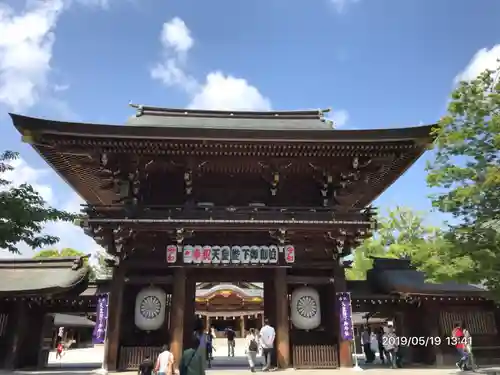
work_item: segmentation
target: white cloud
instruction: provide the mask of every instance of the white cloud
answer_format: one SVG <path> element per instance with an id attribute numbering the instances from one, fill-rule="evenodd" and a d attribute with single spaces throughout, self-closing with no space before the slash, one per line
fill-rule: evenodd
<path id="1" fill-rule="evenodd" d="M 95 7 L 107 9 L 110 5 L 110 0 L 76 0 L 76 2 L 81 4 L 82 5 L 90 7 Z"/>
<path id="2" fill-rule="evenodd" d="M 269 99 L 262 95 L 257 88 L 244 79 L 225 74 L 219 71 L 210 72 L 202 83 L 186 72 L 185 68 L 188 57 L 188 53 L 194 44 L 190 30 L 180 18 L 176 17 L 164 24 L 160 36 L 160 40 L 162 47 L 162 60 L 156 64 L 150 72 L 152 78 L 160 81 L 166 85 L 178 87 L 188 93 L 191 100 L 188 107 L 201 109 L 240 110 L 271 110 L 271 103 Z"/>
<path id="3" fill-rule="evenodd" d="M 352 4 L 358 3 L 361 0 L 330 0 L 332 5 L 333 5 L 337 13 L 341 14 L 346 12 L 348 6 Z"/>
<path id="4" fill-rule="evenodd" d="M 218 70 L 210 72 L 206 75 L 205 80 L 201 82 L 187 72 L 186 67 L 190 51 L 195 43 L 190 30 L 181 18 L 176 17 L 164 24 L 159 38 L 162 46 L 161 55 L 162 59 L 151 69 L 150 73 L 152 78 L 159 81 L 168 86 L 180 88 L 189 95 L 190 101 L 187 107 L 194 109 L 235 110 L 272 110 L 271 100 L 260 92 L 258 88 L 243 78 L 230 75 Z M 348 113 L 342 109 L 332 115 L 337 127 L 344 125 L 348 119 Z"/>
<path id="5" fill-rule="evenodd" d="M 52 50 L 55 39 L 54 29 L 64 6 L 63 0 L 47 0 L 45 1 L 28 2 L 24 10 L 18 14 L 5 4 L 0 4 L 0 102 L 15 110 L 32 106 L 38 101 L 40 93 L 47 87 L 47 78 L 51 68 Z"/>
<path id="6" fill-rule="evenodd" d="M 188 107 L 190 108 L 203 109 L 234 110 L 271 110 L 271 101 L 262 95 L 257 88 L 251 85 L 244 78 L 237 78 L 230 75 L 226 75 L 219 71 L 208 74 L 204 83 L 193 97 L 191 102 Z"/>
<path id="7" fill-rule="evenodd" d="M 191 33 L 182 19 L 175 17 L 170 21 L 163 24 L 163 26 L 160 39 L 162 44 L 165 48 L 171 48 L 177 53 L 187 53 L 192 47 L 194 43 Z"/>
<path id="8" fill-rule="evenodd" d="M 37 103 L 41 97 L 52 91 L 64 91 L 68 87 L 59 85 L 49 85 L 49 78 L 52 68 L 52 61 L 53 47 L 56 39 L 54 31 L 61 14 L 74 2 L 70 0 L 26 0 L 24 8 L 17 12 L 6 4 L 0 3 L 0 103 L 15 111 L 20 111 L 31 107 Z M 109 6 L 109 0 L 76 0 L 76 3 L 86 6 L 105 8 Z"/>
<path id="9" fill-rule="evenodd" d="M 194 41 L 189 30 L 183 20 L 177 17 L 163 24 L 162 30 L 160 36 L 160 42 L 162 46 L 162 60 L 155 65 L 150 72 L 152 78 L 160 81 L 168 86 L 176 86 L 189 93 L 194 93 L 199 89 L 199 85 L 196 79 L 187 74 L 184 69 L 185 62 L 187 58 L 187 54 L 194 44 Z"/>
<path id="10" fill-rule="evenodd" d="M 47 203 L 53 203 L 54 194 L 51 186 L 43 182 L 43 178 L 47 176 L 51 171 L 47 169 L 37 169 L 30 166 L 22 159 L 16 159 L 10 163 L 14 170 L 4 172 L 1 178 L 12 182 L 11 186 L 17 187 L 24 183 L 30 184 L 42 197 Z"/>
<path id="11" fill-rule="evenodd" d="M 454 85 L 462 81 L 466 80 L 466 81 L 475 79 L 479 75 L 487 69 L 495 70 L 499 65 L 498 61 L 500 58 L 500 44 L 497 44 L 490 49 L 484 48 L 480 49 L 473 57 L 464 70 L 457 75 L 454 80 Z"/>
<path id="12" fill-rule="evenodd" d="M 62 92 L 67 91 L 70 87 L 70 85 L 68 84 L 56 84 L 54 85 L 53 86 L 53 90 L 56 92 Z"/>
<path id="13" fill-rule="evenodd" d="M 334 110 L 330 118 L 333 122 L 333 128 L 339 128 L 345 125 L 349 119 L 349 113 L 345 110 Z"/>

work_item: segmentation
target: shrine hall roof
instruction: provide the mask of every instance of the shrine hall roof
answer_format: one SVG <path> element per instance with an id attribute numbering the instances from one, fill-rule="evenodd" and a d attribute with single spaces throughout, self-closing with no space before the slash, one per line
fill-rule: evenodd
<path id="1" fill-rule="evenodd" d="M 235 293 L 243 297 L 256 297 L 263 298 L 263 288 L 243 288 L 237 285 L 229 283 L 221 283 L 223 284 L 216 285 L 209 288 L 204 288 L 196 289 L 196 297 L 203 298 L 210 297 L 216 294 L 221 293 L 228 291 Z"/>
<path id="2" fill-rule="evenodd" d="M 417 270 L 411 265 L 411 261 L 406 259 L 394 259 L 374 258 L 374 266 L 367 274 L 367 284 L 374 286 L 373 292 L 381 292 L 389 294 L 395 294 L 393 293 L 435 296 L 485 296 L 488 294 L 487 289 L 468 284 L 463 284 L 451 281 L 440 283 L 433 283 L 425 281 L 425 276 L 423 272 Z"/>
<path id="3" fill-rule="evenodd" d="M 55 295 L 80 289 L 80 286 L 85 287 L 89 272 L 89 268 L 83 265 L 83 259 L 78 257 L 66 257 L 64 258 L 26 259 L 0 259 L 0 297 L 14 296 L 51 295 Z"/>
<path id="4" fill-rule="evenodd" d="M 275 111 L 260 112 L 248 111 L 223 111 L 207 110 L 177 109 L 145 106 L 131 104 L 131 106 L 137 109 L 136 115 L 131 117 L 127 120 L 126 125 L 139 126 L 173 127 L 182 128 L 225 129 L 239 129 L 262 130 L 276 129 L 277 130 L 331 130 L 333 126 L 333 122 L 324 118 L 324 114 L 330 110 Z"/>
<path id="5" fill-rule="evenodd" d="M 389 186 L 426 151 L 432 140 L 431 131 L 432 125 L 393 129 L 359 130 L 335 130 L 323 117 L 324 111 L 239 112 L 168 109 L 149 107 L 142 107 L 137 115 L 124 126 L 54 121 L 11 114 L 14 125 L 23 136 L 23 140 L 31 145 L 64 180 L 91 205 L 112 205 L 119 197 L 119 193 L 103 184 L 100 162 L 100 153 L 129 154 L 145 163 L 147 158 L 161 162 L 170 156 L 180 159 L 188 157 L 201 160 L 205 170 L 227 173 L 243 171 L 250 173 L 262 171 L 262 166 L 252 159 L 275 157 L 294 160 L 288 173 L 312 174 L 315 167 L 312 159 L 327 164 L 329 158 L 343 158 L 337 169 L 350 168 L 351 158 L 366 158 L 369 165 L 364 178 L 352 183 L 349 188 L 350 194 L 342 195 L 343 205 L 359 208 L 368 205 Z M 207 158 L 224 157 L 228 163 L 202 162 Z M 231 159 L 230 155 L 239 155 L 243 157 Z M 364 185 L 370 179 L 370 190 Z"/>
<path id="6" fill-rule="evenodd" d="M 10 114 L 14 125 L 21 134 L 46 135 L 62 137 L 105 139 L 140 140 L 207 140 L 267 141 L 328 142 L 383 142 L 414 141 L 418 140 L 424 143 L 433 142 L 430 134 L 433 125 L 403 128 L 362 130 L 335 130 L 318 116 L 314 120 L 311 115 L 287 115 L 281 114 L 276 116 L 266 115 L 259 111 L 260 116 L 251 117 L 221 116 L 215 117 L 187 114 L 183 117 L 179 116 L 163 115 L 159 117 L 152 115 L 136 117 L 129 121 L 125 126 L 115 125 L 57 121 L 14 114 Z M 219 122 L 220 126 L 204 126 L 206 120 L 212 122 Z M 270 114 L 283 113 L 310 113 L 309 112 L 270 112 Z M 240 121 L 250 121 L 244 125 Z"/>

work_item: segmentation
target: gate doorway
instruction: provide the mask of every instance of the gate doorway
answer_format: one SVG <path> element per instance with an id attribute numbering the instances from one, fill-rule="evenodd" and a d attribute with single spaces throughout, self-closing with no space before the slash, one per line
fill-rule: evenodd
<path id="1" fill-rule="evenodd" d="M 212 344 L 206 344 L 207 356 L 209 368 L 241 368 L 248 367 L 248 360 L 246 352 L 247 346 L 246 337 L 251 330 L 258 333 L 263 324 L 264 318 L 264 282 L 254 282 L 227 280 L 225 281 L 197 282 L 195 289 L 195 330 L 202 330 Z M 257 355 L 256 368 L 261 367 L 262 363 L 261 356 Z M 223 274 L 226 270 L 221 270 Z"/>

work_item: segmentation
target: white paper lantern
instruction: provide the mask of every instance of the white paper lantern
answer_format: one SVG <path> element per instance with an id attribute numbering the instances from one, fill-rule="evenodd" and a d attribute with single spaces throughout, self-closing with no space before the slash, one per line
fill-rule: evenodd
<path id="1" fill-rule="evenodd" d="M 296 329 L 309 330 L 319 327 L 321 323 L 321 313 L 319 293 L 315 289 L 308 287 L 302 287 L 297 289 L 292 293 L 291 304 L 291 320 Z"/>
<path id="2" fill-rule="evenodd" d="M 165 318 L 165 314 L 166 294 L 164 290 L 156 287 L 148 287 L 141 290 L 136 296 L 135 309 L 135 325 L 140 329 L 146 331 L 151 331 L 159 329 L 163 325 Z"/>

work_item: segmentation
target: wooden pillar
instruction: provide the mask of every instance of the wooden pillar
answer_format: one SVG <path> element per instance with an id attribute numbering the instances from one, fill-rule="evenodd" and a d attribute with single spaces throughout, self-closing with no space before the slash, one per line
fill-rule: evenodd
<path id="1" fill-rule="evenodd" d="M 242 338 L 246 337 L 245 336 L 245 316 L 240 316 L 240 333 Z"/>
<path id="2" fill-rule="evenodd" d="M 123 301 L 123 297 L 125 285 L 125 268 L 119 266 L 114 269 L 111 284 L 111 289 L 109 295 L 106 339 L 104 351 L 104 368 L 109 371 L 114 371 L 118 370 L 118 365 L 120 345 L 120 336 L 122 324 L 121 324 Z M 132 322 L 127 322 L 128 324 L 132 324 Z"/>
<path id="3" fill-rule="evenodd" d="M 205 326 L 206 330 L 209 330 L 209 332 L 211 328 L 210 317 L 211 316 L 207 315 L 205 317 Z"/>
<path id="4" fill-rule="evenodd" d="M 191 344 L 192 336 L 195 330 L 202 329 L 204 328 L 204 322 L 196 315 L 195 306 L 196 282 L 191 276 L 189 271 L 186 271 L 185 301 L 184 310 L 184 317 L 183 346 L 186 347 Z"/>
<path id="5" fill-rule="evenodd" d="M 265 324 L 265 320 L 268 319 L 271 326 L 276 328 L 277 324 L 276 306 L 275 273 L 270 271 L 269 277 L 264 281 L 264 304 L 263 325 Z M 273 366 L 277 366 L 276 356 L 276 352 L 273 350 L 271 361 Z"/>
<path id="6" fill-rule="evenodd" d="M 339 363 L 340 367 L 353 367 L 352 349 L 352 345 L 351 341 L 342 340 L 342 335 L 340 329 L 340 317 L 338 300 L 334 294 L 335 301 L 336 321 L 338 335 L 339 349 Z M 337 264 L 334 269 L 335 291 L 338 292 L 347 292 L 347 287 L 345 277 L 345 272 L 344 268 Z"/>
<path id="7" fill-rule="evenodd" d="M 286 268 L 277 268 L 275 271 L 275 291 L 276 303 L 275 307 L 276 311 L 276 342 L 277 363 L 279 368 L 287 369 L 290 365 L 290 354 L 289 331 L 289 308 L 288 293 L 286 277 Z"/>
<path id="8" fill-rule="evenodd" d="M 181 267 L 174 269 L 173 288 L 172 294 L 171 321 L 172 323 L 170 328 L 171 332 L 170 337 L 171 337 L 170 350 L 173 354 L 177 367 L 183 351 L 184 327 L 185 320 L 186 290 L 186 269 Z"/>
<path id="9" fill-rule="evenodd" d="M 12 370 L 18 368 L 22 360 L 22 346 L 26 335 L 28 334 L 27 329 L 28 325 L 27 322 L 29 319 L 27 312 L 28 306 L 24 301 L 19 300 L 15 304 L 13 310 L 9 315 L 7 328 L 9 332 L 10 340 L 10 346 L 7 348 L 8 352 L 6 356 L 4 367 L 7 369 Z"/>

